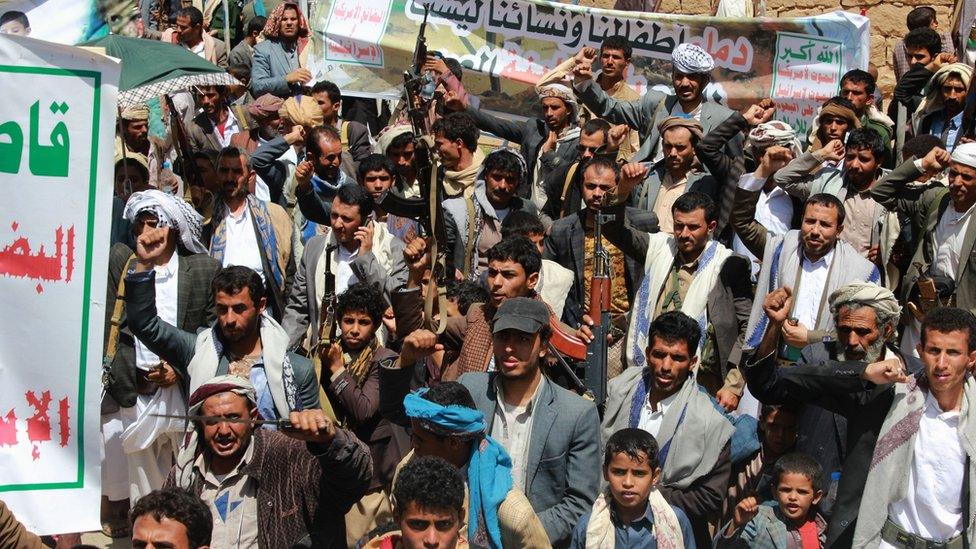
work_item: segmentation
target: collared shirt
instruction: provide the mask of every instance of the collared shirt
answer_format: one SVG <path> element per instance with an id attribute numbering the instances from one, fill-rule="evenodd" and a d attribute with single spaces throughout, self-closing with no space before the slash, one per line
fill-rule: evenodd
<path id="1" fill-rule="evenodd" d="M 793 314 L 804 326 L 811 330 L 820 329 L 818 325 L 821 305 L 829 271 L 835 250 L 831 250 L 817 261 L 810 261 L 804 253 L 802 261 L 802 272 L 800 276 L 799 290 L 793 289 L 796 294 L 794 300 L 795 304 Z"/>
<path id="2" fill-rule="evenodd" d="M 638 427 L 646 431 L 656 438 L 657 438 L 665 416 L 668 410 L 675 400 L 678 393 L 676 392 L 658 402 L 656 410 L 654 408 L 651 401 L 651 392 L 649 391 L 643 407 L 642 406 Z"/>
<path id="3" fill-rule="evenodd" d="M 869 191 L 861 193 L 850 192 L 844 200 L 845 220 L 840 238 L 856 249 L 865 258 L 872 245 L 877 243 L 875 228 L 879 205 L 871 196 Z"/>
<path id="4" fill-rule="evenodd" d="M 762 189 L 765 181 L 755 177 L 754 173 L 745 174 L 740 178 L 739 187 L 751 191 L 760 191 L 756 206 L 755 218 L 767 231 L 770 236 L 782 235 L 790 230 L 793 214 L 793 204 L 788 194 L 781 187 L 775 186 L 769 193 Z M 761 259 L 752 254 L 736 233 L 733 240 L 733 251 L 750 259 L 753 280 L 758 276 L 761 265 Z"/>
<path id="5" fill-rule="evenodd" d="M 957 136 L 961 127 L 964 111 L 961 111 L 956 115 L 951 118 L 947 119 L 944 109 L 932 117 L 932 122 L 929 130 L 929 134 L 939 137 L 947 144 L 947 150 L 952 151 L 956 145 Z"/>
<path id="6" fill-rule="evenodd" d="M 211 471 L 202 453 L 192 465 L 204 481 L 200 497 L 210 509 L 213 520 L 213 526 L 210 547 L 214 549 L 251 548 L 258 548 L 258 521 L 257 482 L 242 471 L 253 458 L 253 438 L 239 464 L 227 475 L 216 475 Z"/>
<path id="7" fill-rule="evenodd" d="M 227 373 L 249 380 L 255 389 L 257 400 L 257 407 L 263 419 L 278 419 L 279 415 L 270 389 L 270 385 L 264 365 L 263 355 L 255 357 L 246 357 L 230 361 Z M 274 429 L 273 425 L 265 423 L 264 428 Z"/>
<path id="8" fill-rule="evenodd" d="M 201 40 L 197 45 L 191 48 L 187 47 L 188 50 L 200 57 L 206 59 L 205 46 L 204 42 Z"/>
<path id="9" fill-rule="evenodd" d="M 228 211 L 225 221 L 226 227 L 226 242 L 223 260 L 223 267 L 238 265 L 248 267 L 254 270 L 264 279 L 264 270 L 262 258 L 262 251 L 259 245 L 251 217 L 249 206 L 245 205 L 243 212 L 240 216 L 235 217 Z"/>
<path id="10" fill-rule="evenodd" d="M 615 504 L 611 504 L 611 519 L 614 525 L 615 547 L 631 549 L 651 549 L 657 546 L 654 528 L 654 518 L 650 504 L 645 504 L 645 513 L 636 520 L 626 524 L 622 523 Z"/>
<path id="11" fill-rule="evenodd" d="M 673 234 L 673 227 L 672 206 L 679 197 L 684 194 L 687 186 L 688 178 L 687 174 L 682 178 L 676 181 L 672 177 L 669 172 L 663 179 L 654 204 L 653 209 L 658 218 L 661 232 L 669 234 Z"/>
<path id="12" fill-rule="evenodd" d="M 344 246 L 339 245 L 336 251 L 335 290 L 336 295 L 340 295 L 345 292 L 348 287 L 360 281 L 352 269 L 351 264 L 358 256 L 359 248 L 352 251 L 347 250 Z"/>
<path id="13" fill-rule="evenodd" d="M 680 264 L 680 256 L 676 256 L 674 264 L 665 282 L 657 299 L 657 303 L 655 309 L 655 317 L 661 313 L 676 310 L 680 310 L 690 285 L 694 282 L 696 273 L 699 266 L 699 260 L 697 259 L 690 263 Z M 677 270 L 677 287 L 675 287 L 675 270 Z M 673 295 L 676 290 L 678 300 L 674 300 Z"/>
<path id="14" fill-rule="evenodd" d="M 230 144 L 231 138 L 242 130 L 241 124 L 237 119 L 233 112 L 233 110 L 228 108 L 227 111 L 227 118 L 222 127 L 218 124 L 214 123 L 214 133 L 221 144 L 222 147 L 228 147 Z"/>
<path id="15" fill-rule="evenodd" d="M 888 504 L 889 519 L 905 530 L 930 540 L 942 541 L 950 539 L 963 531 L 962 492 L 966 456 L 960 440 L 959 427 L 961 413 L 957 410 L 944 412 L 933 395 L 927 392 L 924 412 L 920 420 L 914 444 L 912 465 L 909 471 L 908 485 L 904 500 Z M 891 547 L 882 541 L 881 548 Z"/>
<path id="16" fill-rule="evenodd" d="M 155 284 L 156 306 L 159 318 L 163 321 L 173 326 L 177 325 L 178 284 L 177 280 L 179 260 L 178 254 L 174 252 L 167 264 L 154 267 L 155 275 Z M 135 342 L 136 366 L 141 370 L 147 371 L 160 362 L 160 357 L 151 351 L 137 338 Z"/>
<path id="17" fill-rule="evenodd" d="M 950 203 L 940 219 L 932 236 L 936 253 L 932 269 L 937 273 L 955 280 L 958 274 L 962 245 L 976 205 L 972 206 L 965 212 L 957 212 Z"/>
<path id="18" fill-rule="evenodd" d="M 504 389 L 500 378 L 496 376 L 495 380 L 497 397 L 492 427 L 490 435 L 498 441 L 508 452 L 512 461 L 512 469 L 513 487 L 526 491 L 525 485 L 529 446 L 531 437 L 532 417 L 542 380 L 536 388 L 528 403 L 524 406 L 509 405 L 504 398 Z"/>

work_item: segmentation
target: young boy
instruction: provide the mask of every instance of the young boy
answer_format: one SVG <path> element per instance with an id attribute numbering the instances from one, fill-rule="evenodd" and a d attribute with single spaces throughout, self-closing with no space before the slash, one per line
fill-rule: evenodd
<path id="1" fill-rule="evenodd" d="M 756 497 L 746 497 L 736 507 L 733 520 L 717 543 L 718 548 L 763 547 L 795 547 L 805 549 L 820 549 L 825 541 L 826 522 L 819 512 L 817 506 L 823 495 L 824 474 L 820 465 L 808 455 L 799 453 L 786 454 L 776 462 L 775 470 L 776 486 L 774 501 L 769 501 L 760 505 Z"/>
<path id="2" fill-rule="evenodd" d="M 612 546 L 621 548 L 632 547 L 657 548 L 660 539 L 663 546 L 696 549 L 695 541 L 690 522 L 682 510 L 667 503 L 656 487 L 661 475 L 658 458 L 659 448 L 653 436 L 646 431 L 636 428 L 625 428 L 616 432 L 607 440 L 602 475 L 609 486 L 609 494 L 603 493 L 596 500 L 590 513 L 583 516 L 574 531 L 571 544 L 572 549 Z"/>

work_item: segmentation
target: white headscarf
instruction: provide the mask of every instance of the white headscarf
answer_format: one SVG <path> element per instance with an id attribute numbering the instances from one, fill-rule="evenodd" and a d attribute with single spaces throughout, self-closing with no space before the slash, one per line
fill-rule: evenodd
<path id="1" fill-rule="evenodd" d="M 976 143 L 964 143 L 956 146 L 951 155 L 951 160 L 958 163 L 975 168 L 976 168 Z"/>
<path id="2" fill-rule="evenodd" d="M 701 47 L 688 43 L 682 43 L 672 52 L 672 64 L 674 69 L 682 73 L 689 74 L 708 74 L 714 69 L 715 65 L 713 57 Z"/>
<path id="3" fill-rule="evenodd" d="M 853 282 L 838 289 L 829 296 L 829 302 L 832 313 L 836 314 L 839 309 L 848 304 L 855 303 L 873 308 L 879 318 L 892 319 L 898 319 L 901 313 L 901 307 L 895 295 L 887 288 L 871 282 Z"/>
<path id="4" fill-rule="evenodd" d="M 184 246 L 193 253 L 207 253 L 207 249 L 201 242 L 203 218 L 192 206 L 182 199 L 173 195 L 157 190 L 148 190 L 132 194 L 126 204 L 123 214 L 124 219 L 132 223 L 140 212 L 149 211 L 159 219 L 160 224 L 176 229 Z"/>
<path id="5" fill-rule="evenodd" d="M 747 150 L 750 150 L 754 158 L 758 155 L 759 151 L 763 151 L 772 146 L 782 146 L 790 149 L 796 157 L 802 152 L 800 143 L 793 128 L 789 124 L 776 120 L 762 123 L 750 130 L 746 143 Z"/>

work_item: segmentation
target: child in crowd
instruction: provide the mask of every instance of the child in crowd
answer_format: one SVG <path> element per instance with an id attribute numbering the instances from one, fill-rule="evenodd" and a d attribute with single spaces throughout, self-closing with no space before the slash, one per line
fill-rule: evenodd
<path id="1" fill-rule="evenodd" d="M 658 458 L 659 450 L 656 440 L 646 431 L 636 428 L 625 428 L 616 432 L 608 439 L 604 456 L 603 473 L 609 492 L 599 495 L 590 514 L 583 516 L 574 531 L 571 544 L 572 549 L 591 547 L 637 547 L 657 549 L 659 541 L 663 547 L 682 547 L 692 549 L 696 547 L 690 522 L 682 510 L 667 503 L 656 487 L 661 475 Z"/>
<path id="2" fill-rule="evenodd" d="M 788 454 L 777 460 L 774 471 L 776 482 L 774 500 L 760 504 L 756 497 L 746 497 L 736 506 L 733 519 L 716 545 L 719 549 L 732 548 L 780 548 L 819 549 L 825 542 L 826 523 L 817 506 L 823 496 L 824 474 L 820 465 L 808 455 L 799 453 Z"/>

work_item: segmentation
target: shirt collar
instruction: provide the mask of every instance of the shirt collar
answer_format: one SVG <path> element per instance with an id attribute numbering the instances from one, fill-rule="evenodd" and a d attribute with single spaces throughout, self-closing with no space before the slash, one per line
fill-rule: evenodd
<path id="1" fill-rule="evenodd" d="M 164 265 L 155 266 L 154 269 L 156 271 L 157 279 L 162 278 L 168 279 L 176 274 L 178 269 L 178 255 L 175 250 L 168 262 Z"/>
<path id="2" fill-rule="evenodd" d="M 225 476 L 224 480 L 232 478 L 242 473 L 243 471 L 253 458 L 255 442 L 255 438 L 253 432 L 244 454 L 241 459 L 232 471 Z M 206 449 L 196 459 L 193 466 L 195 470 L 201 474 L 205 481 L 206 481 L 219 487 L 220 482 L 218 482 L 216 476 L 211 470 L 205 455 Z M 206 444 L 202 439 L 199 444 Z"/>
<path id="3" fill-rule="evenodd" d="M 497 394 L 498 404 L 502 406 L 514 407 L 507 404 L 504 399 L 504 389 L 501 380 L 502 376 L 497 374 L 494 378 L 494 382 Z M 545 380 L 543 376 L 538 384 L 525 409 L 526 413 L 530 415 L 541 392 L 540 389 Z"/>
<path id="4" fill-rule="evenodd" d="M 960 410 L 943 411 L 932 391 L 926 391 L 925 415 L 931 418 L 936 418 L 946 423 L 954 426 L 958 424 L 958 420 L 960 416 Z"/>
<path id="5" fill-rule="evenodd" d="M 627 526 L 631 525 L 644 524 L 649 526 L 654 524 L 654 520 L 653 511 L 649 503 L 650 502 L 645 502 L 645 511 L 643 515 L 636 520 L 628 524 L 623 524 L 617 510 L 617 505 L 615 500 L 612 500 L 612 495 L 610 507 L 612 520 L 616 526 Z"/>
<path id="6" fill-rule="evenodd" d="M 803 255 L 803 260 L 808 263 L 815 267 L 821 264 L 827 267 L 831 265 L 833 254 L 834 256 L 834 248 L 833 248 L 817 261 L 813 261 L 809 259 L 804 250 Z"/>

